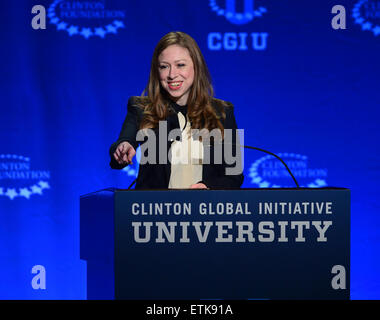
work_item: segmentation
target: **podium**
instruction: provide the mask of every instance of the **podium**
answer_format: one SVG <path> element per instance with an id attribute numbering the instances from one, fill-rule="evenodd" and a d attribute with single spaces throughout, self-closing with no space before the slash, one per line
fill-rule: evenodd
<path id="1" fill-rule="evenodd" d="M 87 299 L 139 299 L 143 300 L 190 299 L 350 299 L 350 190 L 342 188 L 299 189 L 184 190 L 123 190 L 110 188 L 84 195 L 80 199 L 80 258 L 87 261 Z"/>

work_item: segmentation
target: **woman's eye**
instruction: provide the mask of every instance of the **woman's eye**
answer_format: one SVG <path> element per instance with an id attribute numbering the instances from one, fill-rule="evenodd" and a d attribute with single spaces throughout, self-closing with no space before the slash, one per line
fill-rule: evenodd
<path id="1" fill-rule="evenodd" d="M 180 67 L 184 67 L 186 65 L 184 64 L 179 64 L 176 66 Z"/>
<path id="2" fill-rule="evenodd" d="M 159 68 L 161 70 L 165 69 L 166 68 L 168 67 L 164 65 L 160 65 Z"/>

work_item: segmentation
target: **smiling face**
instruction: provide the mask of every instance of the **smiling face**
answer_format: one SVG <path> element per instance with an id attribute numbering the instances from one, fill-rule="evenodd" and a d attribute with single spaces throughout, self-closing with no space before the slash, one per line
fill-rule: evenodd
<path id="1" fill-rule="evenodd" d="M 194 66 L 188 50 L 186 48 L 176 45 L 171 45 L 164 49 L 158 58 L 160 82 L 162 86 L 169 94 L 173 101 L 180 105 L 185 105 L 187 101 L 194 79 Z"/>

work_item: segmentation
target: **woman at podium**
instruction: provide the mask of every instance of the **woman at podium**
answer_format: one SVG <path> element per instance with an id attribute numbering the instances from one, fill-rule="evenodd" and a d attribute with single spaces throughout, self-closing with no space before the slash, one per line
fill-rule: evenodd
<path id="1" fill-rule="evenodd" d="M 182 32 L 170 32 L 160 39 L 153 53 L 148 83 L 141 97 L 131 97 L 128 102 L 127 113 L 118 139 L 110 148 L 110 166 L 114 169 L 121 169 L 132 163 L 139 145 L 141 149 L 141 156 L 135 189 L 239 189 L 243 181 L 243 165 L 242 156 L 234 113 L 233 104 L 213 97 L 213 89 L 208 69 L 201 51 L 193 38 Z"/>

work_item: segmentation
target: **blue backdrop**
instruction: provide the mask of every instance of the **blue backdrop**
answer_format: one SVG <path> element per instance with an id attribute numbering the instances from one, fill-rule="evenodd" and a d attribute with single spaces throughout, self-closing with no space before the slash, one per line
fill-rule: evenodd
<path id="1" fill-rule="evenodd" d="M 377 144 L 379 138 L 380 0 L 307 1 L 303 0 L 207 0 L 173 1 L 50 0 L 46 1 L 11 1 L 1 4 L 1 49 L 0 189 L 0 299 L 86 299 L 86 265 L 79 258 L 79 196 L 106 187 L 126 188 L 137 174 L 137 164 L 119 172 L 109 168 L 108 147 L 116 140 L 126 113 L 126 102 L 131 95 L 140 95 L 147 82 L 153 49 L 160 38 L 169 31 L 179 30 L 188 33 L 198 42 L 208 64 L 213 80 L 216 96 L 234 104 L 238 126 L 244 130 L 244 144 L 266 149 L 283 156 L 301 185 L 309 187 L 333 186 L 350 188 L 352 200 L 351 261 L 351 298 L 356 299 L 380 299 L 380 233 L 379 202 L 380 154 Z M 293 182 L 276 160 L 257 151 L 245 150 L 244 187 L 278 187 L 293 186 Z M 338 3 L 346 8 L 346 29 L 335 30 L 330 23 L 334 16 L 330 11 Z M 32 28 L 33 5 L 43 5 L 46 10 L 46 30 Z M 33 289 L 34 266 L 43 266 L 46 276 L 46 289 Z"/>

